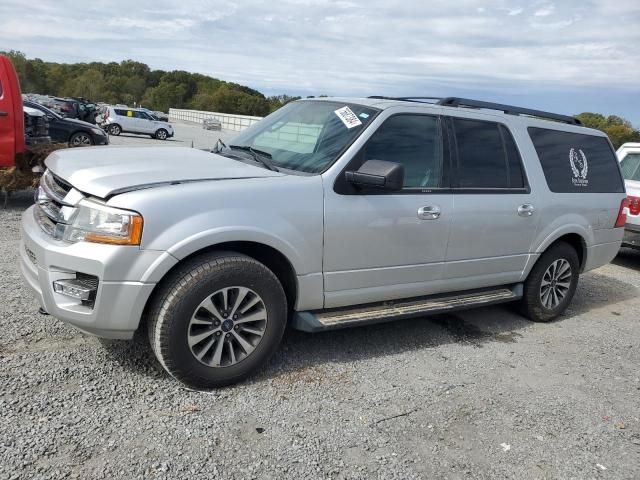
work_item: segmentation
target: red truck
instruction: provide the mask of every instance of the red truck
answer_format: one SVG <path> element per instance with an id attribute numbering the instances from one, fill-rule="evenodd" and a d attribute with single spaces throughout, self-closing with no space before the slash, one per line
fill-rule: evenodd
<path id="1" fill-rule="evenodd" d="M 22 100 L 20 86 L 16 72 L 10 60 L 6 56 L 0 55 L 0 168 L 12 167 L 16 165 L 16 160 L 19 156 L 23 156 L 25 151 L 24 117 Z"/>

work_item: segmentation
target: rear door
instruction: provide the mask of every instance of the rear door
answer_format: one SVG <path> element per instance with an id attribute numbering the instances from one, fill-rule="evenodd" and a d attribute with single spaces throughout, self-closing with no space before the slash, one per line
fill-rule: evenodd
<path id="1" fill-rule="evenodd" d="M 506 125 L 490 121 L 462 118 L 449 118 L 447 123 L 453 142 L 452 146 L 454 161 L 452 188 L 454 196 L 454 207 L 448 244 L 445 277 L 459 288 L 476 288 L 519 281 L 527 262 L 540 217 L 535 194 L 530 190 L 520 154 L 512 135 Z"/>
<path id="2" fill-rule="evenodd" d="M 15 159 L 17 154 L 24 152 L 24 123 L 21 94 L 18 79 L 12 64 L 7 57 L 0 55 L 0 167 L 9 167 L 15 165 Z"/>

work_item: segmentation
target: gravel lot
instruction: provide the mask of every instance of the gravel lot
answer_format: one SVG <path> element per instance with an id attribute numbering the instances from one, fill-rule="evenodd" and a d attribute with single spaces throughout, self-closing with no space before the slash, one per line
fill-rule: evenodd
<path id="1" fill-rule="evenodd" d="M 188 391 L 161 370 L 145 343 L 117 342 L 106 345 L 36 311 L 37 305 L 21 282 L 18 265 L 19 217 L 30 202 L 29 192 L 12 197 L 8 210 L 0 210 L 0 427 L 0 479 L 34 478 L 176 478 L 267 479 L 282 478 L 487 479 L 491 478 L 638 479 L 640 471 L 640 252 L 623 252 L 613 264 L 584 275 L 571 308 L 562 319 L 547 325 L 529 323 L 504 306 L 466 312 L 315 335 L 289 331 L 279 352 L 257 377 L 241 385 L 208 393 Z"/>

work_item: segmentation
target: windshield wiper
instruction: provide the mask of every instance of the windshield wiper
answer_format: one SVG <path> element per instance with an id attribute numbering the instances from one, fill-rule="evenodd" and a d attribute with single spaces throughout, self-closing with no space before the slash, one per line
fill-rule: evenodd
<path id="1" fill-rule="evenodd" d="M 261 150 L 254 149 L 253 147 L 245 145 L 230 145 L 229 148 L 244 151 L 249 153 L 255 161 L 261 164 L 266 168 L 273 171 L 279 172 L 279 169 L 270 162 L 269 161 L 273 156 L 269 153 Z"/>

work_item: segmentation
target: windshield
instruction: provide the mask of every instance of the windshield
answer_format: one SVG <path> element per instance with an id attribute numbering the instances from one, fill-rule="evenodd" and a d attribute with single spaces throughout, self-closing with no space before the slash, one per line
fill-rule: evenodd
<path id="1" fill-rule="evenodd" d="M 317 173 L 326 169 L 349 144 L 362 132 L 380 110 L 360 105 L 339 103 L 331 101 L 296 101 L 288 104 L 238 135 L 223 153 L 247 152 L 268 157 L 268 163 L 275 167 L 312 173 Z"/>

